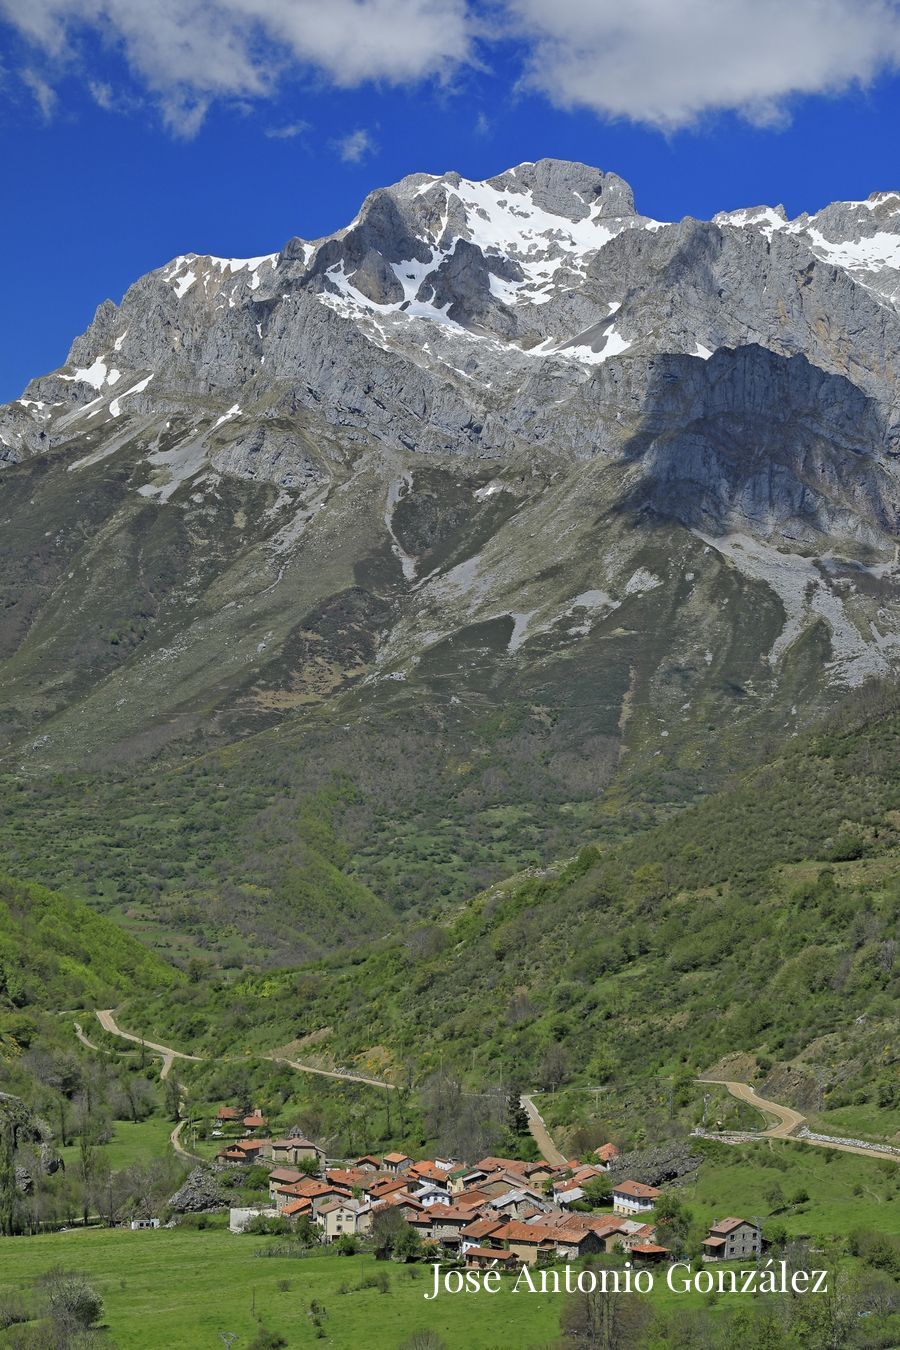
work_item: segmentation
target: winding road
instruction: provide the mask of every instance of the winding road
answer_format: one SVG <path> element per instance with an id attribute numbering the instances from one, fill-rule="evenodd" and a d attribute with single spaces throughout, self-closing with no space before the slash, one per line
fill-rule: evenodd
<path id="1" fill-rule="evenodd" d="M 102 1053 L 110 1053 L 107 1049 L 99 1046 L 90 1040 L 84 1032 L 81 1024 L 77 1020 L 73 1023 L 77 1039 L 86 1047 L 94 1051 Z"/>
<path id="2" fill-rule="evenodd" d="M 850 1141 L 803 1135 L 796 1132 L 807 1126 L 807 1120 L 801 1113 L 792 1108 L 761 1097 L 751 1085 L 740 1081 L 700 1078 L 697 1082 L 724 1086 L 732 1096 L 756 1108 L 765 1116 L 774 1117 L 774 1121 L 760 1134 L 761 1138 L 789 1139 L 794 1142 L 856 1154 L 862 1156 L 889 1160 L 896 1163 L 900 1160 L 896 1151 L 875 1146 L 863 1147 Z"/>
<path id="3" fill-rule="evenodd" d="M 202 1057 L 181 1052 L 125 1031 L 119 1027 L 115 1019 L 114 1010 L 96 1010 L 96 1016 L 104 1029 L 114 1035 L 144 1047 L 162 1056 L 163 1061 L 159 1078 L 164 1081 L 168 1076 L 176 1058 L 189 1061 L 199 1062 Z"/>
<path id="4" fill-rule="evenodd" d="M 170 1134 L 169 1141 L 171 1146 L 175 1153 L 183 1160 L 190 1163 L 198 1162 L 202 1163 L 207 1161 L 198 1155 L 192 1153 L 187 1150 L 181 1145 L 180 1138 L 182 1130 L 188 1123 L 186 1119 L 180 1119 Z"/>
<path id="5" fill-rule="evenodd" d="M 161 1080 L 167 1078 L 172 1068 L 175 1059 L 197 1062 L 203 1062 L 211 1057 L 185 1053 L 152 1041 L 124 1030 L 119 1026 L 115 1018 L 114 1010 L 96 1010 L 95 1014 L 105 1030 L 114 1035 L 139 1045 L 163 1057 L 163 1062 L 160 1075 Z M 259 1057 L 275 1063 L 286 1065 L 299 1072 L 322 1076 L 339 1081 L 358 1083 L 374 1087 L 395 1090 L 397 1086 L 386 1081 L 347 1071 L 326 1069 L 303 1064 L 271 1051 Z M 80 1025 L 76 1023 L 76 1034 L 81 1041 L 93 1049 L 102 1049 L 89 1042 L 81 1030 Z M 215 1056 L 217 1062 L 243 1060 L 248 1056 Z"/>
<path id="6" fill-rule="evenodd" d="M 724 1087 L 735 1098 L 755 1108 L 770 1121 L 759 1138 L 780 1139 L 898 1162 L 898 1152 L 876 1147 L 865 1147 L 850 1141 L 805 1135 L 797 1132 L 807 1127 L 806 1117 L 793 1108 L 761 1097 L 751 1085 L 741 1081 L 703 1077 L 695 1081 Z M 106 1032 L 142 1046 L 162 1057 L 160 1080 L 168 1078 L 176 1059 L 201 1063 L 205 1057 L 182 1052 L 123 1030 L 118 1024 L 112 1009 L 96 1010 L 96 1017 Z M 531 1095 L 523 1094 L 519 1100 L 528 1117 L 530 1131 L 543 1158 L 552 1165 L 565 1165 L 568 1160 L 554 1143 Z M 285 1065 L 299 1072 L 396 1091 L 396 1084 L 359 1074 L 307 1065 L 271 1051 L 261 1057 L 275 1063 Z M 179 1121 L 170 1135 L 170 1142 L 175 1153 L 187 1161 L 197 1161 L 196 1157 L 181 1146 L 180 1137 L 185 1121 Z M 75 1022 L 77 1039 L 92 1050 L 103 1050 L 87 1038 L 80 1024 Z M 217 1057 L 226 1060 L 241 1059 L 245 1056 Z"/>
<path id="7" fill-rule="evenodd" d="M 766 1138 L 786 1138 L 805 1123 L 805 1117 L 796 1110 L 760 1097 L 752 1086 L 743 1082 L 708 1078 L 701 1078 L 698 1082 L 724 1086 L 732 1096 L 753 1106 L 763 1114 L 775 1118 L 774 1123 L 768 1125 L 763 1134 Z"/>

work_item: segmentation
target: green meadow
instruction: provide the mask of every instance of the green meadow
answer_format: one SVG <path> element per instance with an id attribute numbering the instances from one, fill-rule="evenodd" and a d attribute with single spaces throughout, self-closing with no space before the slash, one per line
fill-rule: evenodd
<path id="1" fill-rule="evenodd" d="M 0 1240 L 0 1297 L 25 1285 L 56 1263 L 87 1273 L 104 1302 L 103 1322 L 118 1350 L 158 1350 L 159 1346 L 193 1350 L 222 1346 L 221 1332 L 235 1335 L 234 1350 L 250 1345 L 262 1325 L 284 1337 L 291 1348 L 324 1344 L 373 1350 L 394 1350 L 418 1329 L 437 1330 L 452 1350 L 495 1350 L 500 1347 L 526 1348 L 545 1344 L 557 1333 L 562 1299 L 551 1295 L 451 1297 L 436 1307 L 423 1298 L 432 1285 L 431 1268 L 378 1262 L 371 1256 L 259 1257 L 268 1240 L 213 1230 L 130 1231 L 90 1229 L 32 1238 Z M 359 1286 L 373 1277 L 387 1278 L 387 1290 Z M 312 1303 L 322 1310 L 311 1316 Z"/>

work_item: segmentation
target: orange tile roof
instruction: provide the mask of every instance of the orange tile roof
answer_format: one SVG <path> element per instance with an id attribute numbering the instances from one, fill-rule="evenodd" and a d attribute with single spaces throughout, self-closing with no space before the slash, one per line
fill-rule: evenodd
<path id="1" fill-rule="evenodd" d="M 519 1160 L 489 1156 L 480 1160 L 475 1166 L 474 1170 L 491 1171 L 503 1171 L 521 1174 L 528 1168 L 536 1165 Z"/>
<path id="2" fill-rule="evenodd" d="M 561 1226 L 555 1230 L 559 1240 L 571 1243 L 575 1245 L 580 1245 L 590 1237 L 595 1236 L 590 1230 L 579 1227 L 565 1226 Z"/>
<path id="3" fill-rule="evenodd" d="M 472 1190 L 454 1194 L 454 1204 L 461 1207 L 476 1208 L 487 1202 L 490 1198 L 486 1193 L 476 1188 Z"/>
<path id="4" fill-rule="evenodd" d="M 594 1155 L 601 1159 L 602 1161 L 607 1162 L 619 1155 L 619 1150 L 613 1143 L 606 1143 L 594 1150 Z"/>
<path id="5" fill-rule="evenodd" d="M 309 1199 L 300 1198 L 290 1202 L 283 1207 L 282 1214 L 292 1216 L 312 1209 L 311 1202 Z"/>
<path id="6" fill-rule="evenodd" d="M 384 1155 L 384 1163 L 395 1164 L 405 1161 L 410 1161 L 409 1157 L 405 1153 L 399 1152 L 394 1152 Z"/>
<path id="7" fill-rule="evenodd" d="M 377 1180 L 368 1187 L 369 1193 L 381 1197 L 389 1193 L 406 1189 L 406 1182 L 395 1178 L 384 1177 Z"/>
<path id="8" fill-rule="evenodd" d="M 446 1188 L 447 1184 L 448 1173 L 429 1162 L 415 1163 L 407 1170 L 406 1175 L 415 1179 L 439 1182 Z"/>
<path id="9" fill-rule="evenodd" d="M 394 1193 L 382 1198 L 376 1198 L 375 1208 L 382 1209 L 389 1207 L 408 1207 L 420 1213 L 424 1211 L 424 1207 L 421 1202 L 412 1197 L 402 1193 Z"/>
<path id="10" fill-rule="evenodd" d="M 371 1174 L 357 1168 L 342 1169 L 338 1168 L 326 1169 L 325 1175 L 327 1180 L 350 1187 L 361 1187 L 371 1181 Z"/>
<path id="11" fill-rule="evenodd" d="M 467 1210 L 448 1205 L 438 1204 L 427 1208 L 424 1213 L 434 1219 L 451 1220 L 458 1223 L 467 1224 L 471 1222 L 471 1215 Z"/>
<path id="12" fill-rule="evenodd" d="M 631 1180 L 627 1180 L 613 1186 L 614 1194 L 618 1193 L 638 1199 L 654 1199 L 663 1194 L 660 1190 L 649 1185 Z"/>
<path id="13" fill-rule="evenodd" d="M 278 1188 L 280 1193 L 307 1197 L 312 1199 L 324 1195 L 345 1195 L 350 1193 L 344 1188 L 330 1183 L 326 1183 L 313 1178 L 305 1177 L 298 1181 Z"/>
<path id="14" fill-rule="evenodd" d="M 597 1218 L 585 1217 L 591 1230 L 600 1237 L 608 1236 L 613 1233 L 622 1231 L 622 1224 L 620 1219 L 609 1217 Z"/>

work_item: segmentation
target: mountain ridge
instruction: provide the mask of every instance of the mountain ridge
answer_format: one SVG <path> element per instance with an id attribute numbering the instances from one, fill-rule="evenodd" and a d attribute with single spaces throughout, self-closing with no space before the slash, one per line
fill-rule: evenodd
<path id="1" fill-rule="evenodd" d="M 372 194 L 346 229 L 248 262 L 181 257 L 134 283 L 119 307 L 105 303 L 60 370 L 37 379 L 0 417 L 6 460 L 0 476 L 0 764 L 14 774 L 141 774 L 147 761 L 176 765 L 230 748 L 266 783 L 266 756 L 314 763 L 318 792 L 324 742 L 351 783 L 371 786 L 415 724 L 414 799 L 428 801 L 434 829 L 454 835 L 459 793 L 511 814 L 509 862 L 544 856 L 556 829 L 600 819 L 613 800 L 669 807 L 716 786 L 770 737 L 791 737 L 871 678 L 890 678 L 900 666 L 898 312 L 891 250 L 900 239 L 900 197 L 884 193 L 791 222 L 769 208 L 669 225 L 638 215 L 625 180 L 582 165 L 542 160 L 478 184 L 457 175 L 413 176 Z M 551 804 L 551 825 L 521 813 L 525 780 Z M 398 792 L 380 819 L 402 808 Z"/>

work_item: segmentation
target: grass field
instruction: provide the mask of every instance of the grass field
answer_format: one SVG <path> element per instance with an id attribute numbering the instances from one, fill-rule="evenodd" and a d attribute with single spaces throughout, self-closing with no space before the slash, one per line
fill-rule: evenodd
<path id="1" fill-rule="evenodd" d="M 870 1103 L 860 1105 L 851 1105 L 808 1115 L 809 1129 L 822 1133 L 878 1141 L 886 1141 L 894 1145 L 900 1144 L 900 1119 L 896 1108 L 880 1108 Z"/>
<path id="2" fill-rule="evenodd" d="M 100 1157 L 114 1171 L 124 1169 L 136 1163 L 145 1163 L 155 1158 L 168 1156 L 169 1150 L 169 1137 L 173 1123 L 159 1114 L 137 1123 L 116 1121 L 114 1138 L 98 1150 Z M 59 1151 L 67 1167 L 77 1163 L 79 1151 L 78 1144 L 72 1144 Z"/>
<path id="3" fill-rule="evenodd" d="M 522 1350 L 546 1344 L 557 1332 L 562 1299 L 547 1295 L 459 1297 L 434 1306 L 422 1297 L 430 1288 L 430 1268 L 380 1263 L 370 1256 L 256 1259 L 266 1240 L 213 1231 L 164 1230 L 141 1232 L 92 1229 L 26 1239 L 0 1239 L 0 1294 L 25 1284 L 56 1263 L 86 1272 L 104 1299 L 104 1321 L 119 1350 L 154 1350 L 162 1346 L 190 1350 L 221 1347 L 220 1332 L 235 1334 L 234 1350 L 249 1345 L 261 1323 L 285 1337 L 292 1349 L 320 1343 L 371 1350 L 394 1350 L 418 1328 L 437 1329 L 452 1350 Z M 390 1290 L 354 1289 L 366 1276 L 387 1271 Z M 309 1314 L 311 1300 L 323 1305 L 324 1337 L 318 1337 Z M 352 1292 L 338 1292 L 345 1282 Z"/>
<path id="4" fill-rule="evenodd" d="M 679 1194 L 703 1223 L 732 1214 L 765 1221 L 769 1216 L 786 1226 L 788 1233 L 840 1238 L 856 1227 L 894 1234 L 900 1233 L 900 1164 L 778 1140 L 768 1142 L 737 1147 L 708 1158 L 695 1181 L 679 1190 Z M 790 1201 L 803 1190 L 810 1199 L 794 1204 Z"/>

